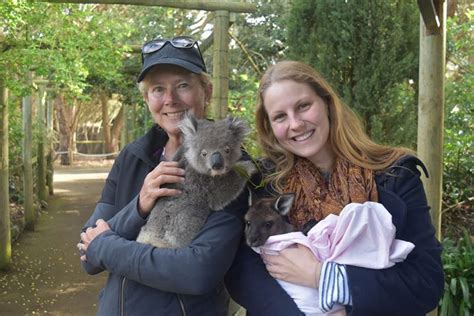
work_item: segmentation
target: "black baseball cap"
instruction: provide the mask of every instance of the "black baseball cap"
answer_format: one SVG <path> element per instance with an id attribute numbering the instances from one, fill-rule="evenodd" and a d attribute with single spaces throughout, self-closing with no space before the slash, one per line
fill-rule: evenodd
<path id="1" fill-rule="evenodd" d="M 142 69 L 138 77 L 137 82 L 141 82 L 144 78 L 147 72 L 154 66 L 163 64 L 174 65 L 181 67 L 195 73 L 201 73 L 207 71 L 197 42 L 194 42 L 191 47 L 176 47 L 171 40 L 164 40 L 164 44 L 157 50 L 149 53 L 143 53 L 147 44 L 145 44 L 142 50 Z"/>

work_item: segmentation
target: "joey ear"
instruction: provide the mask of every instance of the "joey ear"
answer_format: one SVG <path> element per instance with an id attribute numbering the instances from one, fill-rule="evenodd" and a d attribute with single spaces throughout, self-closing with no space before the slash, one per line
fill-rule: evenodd
<path id="1" fill-rule="evenodd" d="M 197 121 L 191 113 L 187 112 L 186 112 L 185 116 L 179 124 L 179 127 L 185 137 L 187 136 L 191 136 L 195 134 L 197 130 Z"/>
<path id="2" fill-rule="evenodd" d="M 295 194 L 291 193 L 286 193 L 288 194 L 283 194 L 278 197 L 275 202 L 274 207 L 277 211 L 279 213 L 284 216 L 288 215 L 292 207 L 295 196 Z"/>

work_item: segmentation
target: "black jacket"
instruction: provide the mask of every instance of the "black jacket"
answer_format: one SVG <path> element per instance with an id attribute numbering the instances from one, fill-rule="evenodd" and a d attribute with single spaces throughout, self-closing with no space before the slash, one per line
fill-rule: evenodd
<path id="1" fill-rule="evenodd" d="M 163 148 L 167 140 L 167 135 L 155 125 L 146 135 L 125 147 L 118 156 L 109 174 L 100 200 L 85 227 L 93 226 L 97 219 L 102 218 L 108 221 L 112 229 L 95 238 L 89 246 L 86 255 L 88 261 L 82 265 L 89 274 L 95 274 L 105 270 L 109 272 L 108 282 L 100 295 L 98 315 L 200 315 L 226 315 L 227 311 L 228 296 L 223 285 L 223 277 L 230 266 L 237 250 L 243 227 L 242 215 L 248 207 L 248 194 L 246 190 L 234 201 L 223 210 L 211 213 L 201 231 L 189 246 L 181 249 L 160 249 L 149 245 L 137 243 L 135 240 L 145 220 L 139 216 L 137 208 L 137 198 L 145 177 L 159 162 Z"/>

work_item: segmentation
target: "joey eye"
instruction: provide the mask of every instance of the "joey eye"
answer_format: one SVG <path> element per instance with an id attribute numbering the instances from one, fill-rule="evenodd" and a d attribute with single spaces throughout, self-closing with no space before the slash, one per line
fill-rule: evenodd
<path id="1" fill-rule="evenodd" d="M 270 229 L 273 225 L 273 221 L 266 221 L 264 224 L 265 228 Z"/>
<path id="2" fill-rule="evenodd" d="M 246 226 L 250 226 L 251 225 L 251 221 L 249 220 L 246 221 Z"/>
<path id="3" fill-rule="evenodd" d="M 227 145 L 227 147 L 225 147 L 225 153 L 228 154 L 230 153 L 230 149 Z"/>
<path id="4" fill-rule="evenodd" d="M 201 152 L 201 156 L 206 157 L 207 155 L 207 151 L 206 150 L 202 150 Z"/>

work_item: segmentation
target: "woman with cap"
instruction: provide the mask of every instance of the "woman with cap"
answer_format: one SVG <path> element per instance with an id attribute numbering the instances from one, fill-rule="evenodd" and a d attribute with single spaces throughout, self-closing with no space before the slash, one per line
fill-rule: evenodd
<path id="1" fill-rule="evenodd" d="M 109 174 L 100 199 L 91 217 L 85 225 L 78 245 L 84 269 L 91 275 L 104 271 L 109 272 L 107 284 L 100 294 L 99 315 L 227 315 L 228 297 L 223 285 L 223 277 L 231 264 L 239 243 L 243 227 L 240 217 L 248 206 L 246 192 L 221 211 L 212 213 L 198 235 L 188 247 L 177 249 L 156 248 L 150 245 L 137 243 L 135 239 L 158 198 L 180 194 L 176 190 L 164 188 L 162 184 L 183 182 L 184 171 L 171 158 L 181 144 L 180 131 L 177 126 L 186 111 L 191 111 L 197 118 L 202 118 L 211 96 L 212 88 L 197 41 L 189 37 L 178 37 L 169 40 L 157 39 L 145 44 L 142 49 L 142 70 L 138 77 L 139 88 L 156 124 L 142 137 L 126 146 L 118 156 Z"/>
<path id="2" fill-rule="evenodd" d="M 343 103 L 325 79 L 309 65 L 295 61 L 281 61 L 270 67 L 261 78 L 256 109 L 256 126 L 261 145 L 268 159 L 266 165 L 269 192 L 294 192 L 296 197 L 287 219 L 301 231 L 306 225 L 341 213 L 346 205 L 353 203 L 378 202 L 391 214 L 391 221 L 396 228 L 396 238 L 413 243 L 415 247 L 404 260 L 384 269 L 361 267 L 350 264 L 341 264 L 328 260 L 320 263 L 306 246 L 286 248 L 277 255 L 263 254 L 262 258 L 245 245 L 240 248 L 233 265 L 226 277 L 227 288 L 234 299 L 246 308 L 249 315 L 302 315 L 298 307 L 274 279 L 318 289 L 321 308 L 328 313 L 335 304 L 344 305 L 348 315 L 395 315 L 425 315 L 437 306 L 444 289 L 444 277 L 441 259 L 441 246 L 436 237 L 420 175 L 426 168 L 408 149 L 385 146 L 373 142 L 365 132 L 359 119 L 351 109 Z M 360 256 L 367 252 L 388 251 L 380 247 L 383 235 L 373 235 L 372 248 L 363 246 Z M 367 224 L 344 227 L 345 234 L 365 233 L 368 228 Z M 362 243 L 358 235 L 350 245 L 359 247 Z M 333 244 L 325 250 L 329 252 L 338 246 Z M 328 229 L 325 234 L 332 235 Z"/>

